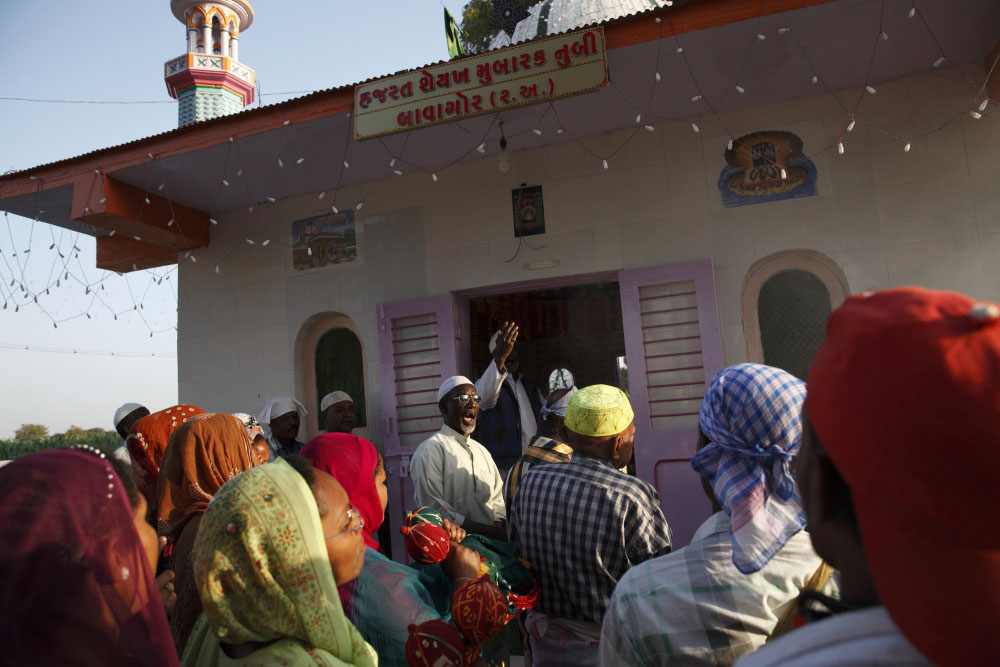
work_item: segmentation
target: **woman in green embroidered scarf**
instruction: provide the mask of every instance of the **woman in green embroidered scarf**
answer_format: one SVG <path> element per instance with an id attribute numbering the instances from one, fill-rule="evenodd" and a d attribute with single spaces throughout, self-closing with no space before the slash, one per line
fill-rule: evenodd
<path id="1" fill-rule="evenodd" d="M 354 579 L 360 571 L 364 559 L 363 520 L 349 502 L 346 492 L 331 475 L 307 466 L 281 460 L 249 470 L 226 483 L 215 495 L 200 526 L 193 550 L 194 573 L 205 612 L 196 624 L 183 655 L 182 665 L 204 667 L 275 664 L 298 665 L 377 665 L 377 655 L 344 615 L 336 586 Z"/>

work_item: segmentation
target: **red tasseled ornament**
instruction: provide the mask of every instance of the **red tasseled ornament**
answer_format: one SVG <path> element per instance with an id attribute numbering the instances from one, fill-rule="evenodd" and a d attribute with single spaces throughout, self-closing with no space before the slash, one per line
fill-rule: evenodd
<path id="1" fill-rule="evenodd" d="M 466 583 L 454 592 L 452 598 L 452 617 L 455 624 L 469 643 L 479 644 L 497 634 L 509 620 L 507 599 L 500 590 L 490 579 L 487 574 Z"/>
<path id="2" fill-rule="evenodd" d="M 418 523 L 411 526 L 402 526 L 399 531 L 405 536 L 406 548 L 411 558 L 422 563 L 433 564 L 443 561 L 449 552 L 450 544 L 448 533 L 440 526 L 433 523 Z"/>
<path id="3" fill-rule="evenodd" d="M 409 665 L 419 667 L 464 667 L 473 665 L 480 653 L 479 646 L 468 646 L 454 626 L 440 619 L 435 619 L 416 625 L 409 625 L 406 646 L 407 661 Z"/>

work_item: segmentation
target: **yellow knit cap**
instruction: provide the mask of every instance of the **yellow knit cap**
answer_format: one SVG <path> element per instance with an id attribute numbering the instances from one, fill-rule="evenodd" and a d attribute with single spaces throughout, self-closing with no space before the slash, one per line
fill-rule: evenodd
<path id="1" fill-rule="evenodd" d="M 564 424 L 570 430 L 583 436 L 599 437 L 615 435 L 624 431 L 633 420 L 634 414 L 627 395 L 616 387 L 600 384 L 586 387 L 576 392 L 570 400 Z"/>

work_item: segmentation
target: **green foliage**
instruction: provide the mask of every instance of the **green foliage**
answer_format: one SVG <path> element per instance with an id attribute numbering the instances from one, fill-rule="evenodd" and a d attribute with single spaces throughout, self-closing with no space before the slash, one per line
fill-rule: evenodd
<path id="1" fill-rule="evenodd" d="M 15 440 L 30 440 L 48 437 L 48 429 L 44 425 L 36 424 L 24 424 L 15 431 Z"/>
<path id="2" fill-rule="evenodd" d="M 491 0 L 472 0 L 463 7 L 460 29 L 462 43 L 468 53 L 477 53 L 485 51 L 497 31 L 488 27 L 493 16 Z M 539 0 L 519 0 L 520 5 L 526 9 L 536 4 Z"/>
<path id="3" fill-rule="evenodd" d="M 8 460 L 51 449 L 66 448 L 76 444 L 86 444 L 94 446 L 109 454 L 116 448 L 121 445 L 121 440 L 117 433 L 100 429 L 83 430 L 72 426 L 66 433 L 49 437 L 23 438 L 16 437 L 11 440 L 0 440 L 0 460 Z M 42 425 L 43 432 L 47 433 L 47 429 Z M 19 434 L 24 426 L 17 430 Z"/>

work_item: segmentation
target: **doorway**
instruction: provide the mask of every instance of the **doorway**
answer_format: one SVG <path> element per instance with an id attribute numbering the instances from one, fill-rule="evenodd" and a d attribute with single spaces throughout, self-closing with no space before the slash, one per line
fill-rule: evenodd
<path id="1" fill-rule="evenodd" d="M 466 303 L 469 338 L 469 368 L 477 379 L 485 371 L 492 359 L 488 346 L 491 337 L 506 320 L 516 322 L 519 328 L 518 343 L 521 369 L 525 377 L 535 382 L 544 396 L 557 388 L 572 386 L 582 387 L 594 384 L 607 384 L 627 390 L 626 375 L 620 371 L 624 363 L 625 347 L 619 285 L 615 280 L 597 283 L 530 290 L 468 298 Z"/>

